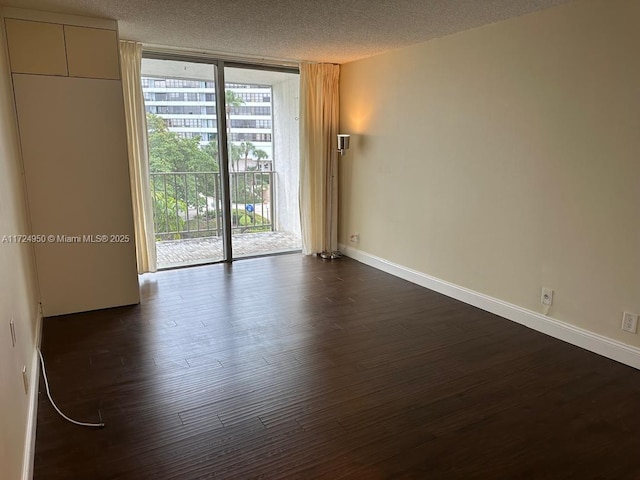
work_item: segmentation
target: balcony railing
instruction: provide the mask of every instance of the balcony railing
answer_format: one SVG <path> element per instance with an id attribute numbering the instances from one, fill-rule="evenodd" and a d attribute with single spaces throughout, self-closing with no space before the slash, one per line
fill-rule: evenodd
<path id="1" fill-rule="evenodd" d="M 170 240 L 217 236 L 222 236 L 222 205 L 220 175 L 218 172 L 171 172 L 171 173 L 150 173 L 153 204 L 155 234 L 157 240 Z M 232 233 L 245 233 L 274 231 L 274 188 L 275 176 L 273 171 L 230 172 Z"/>

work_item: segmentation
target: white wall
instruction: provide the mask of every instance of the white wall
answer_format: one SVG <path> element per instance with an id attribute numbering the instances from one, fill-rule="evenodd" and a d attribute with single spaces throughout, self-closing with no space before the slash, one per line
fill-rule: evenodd
<path id="1" fill-rule="evenodd" d="M 344 65 L 341 71 L 341 131 L 353 134 L 351 150 L 341 163 L 340 242 L 349 245 L 349 234 L 359 232 L 361 241 L 355 248 L 395 263 L 533 311 L 541 312 L 540 293 L 542 285 L 556 290 L 549 316 L 633 346 L 640 346 L 640 337 L 620 331 L 623 310 L 640 313 L 640 146 L 640 2 L 627 0 L 584 0 Z"/>
<path id="2" fill-rule="evenodd" d="M 37 298 L 32 249 L 26 244 L 0 243 L 0 332 L 0 477 L 10 479 L 19 479 L 22 474 L 24 449 L 27 438 L 28 419 L 30 404 L 28 395 L 24 391 L 21 370 L 26 365 L 30 382 L 38 382 L 32 369 L 36 343 Z M 19 152 L 5 40 L 4 19 L 0 17 L 0 239 L 6 235 L 29 233 Z M 10 318 L 14 319 L 17 343 L 13 348 L 9 325 Z"/>

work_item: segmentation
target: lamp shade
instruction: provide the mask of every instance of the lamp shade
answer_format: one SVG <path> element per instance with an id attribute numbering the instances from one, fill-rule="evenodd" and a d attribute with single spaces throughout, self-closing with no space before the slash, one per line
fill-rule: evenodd
<path id="1" fill-rule="evenodd" d="M 338 134 L 337 137 L 338 147 L 338 151 L 339 149 L 340 153 L 344 153 L 345 150 L 349 148 L 350 135 L 346 134 Z"/>

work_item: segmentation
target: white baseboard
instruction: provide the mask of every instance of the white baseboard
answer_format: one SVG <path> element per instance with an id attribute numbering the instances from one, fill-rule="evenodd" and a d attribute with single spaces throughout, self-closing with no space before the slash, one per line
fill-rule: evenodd
<path id="1" fill-rule="evenodd" d="M 31 381 L 29 387 L 29 393 L 28 397 L 29 407 L 26 430 L 26 437 L 23 461 L 22 480 L 32 480 L 33 476 L 35 453 L 36 427 L 37 423 L 38 395 L 40 372 L 40 367 L 39 358 L 37 350 L 40 346 L 41 342 L 42 324 L 43 319 L 40 305 L 38 305 L 38 311 L 35 328 L 35 343 L 32 354 L 31 375 Z"/>
<path id="2" fill-rule="evenodd" d="M 416 284 L 492 313 L 587 350 L 635 368 L 640 370 L 640 349 L 544 315 L 454 284 L 386 260 L 358 249 L 340 244 L 340 250 L 343 254 L 360 262 Z"/>

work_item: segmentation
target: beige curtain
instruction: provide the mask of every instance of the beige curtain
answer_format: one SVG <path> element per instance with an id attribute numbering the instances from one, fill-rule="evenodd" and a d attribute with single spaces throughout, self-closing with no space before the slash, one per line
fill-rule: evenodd
<path id="1" fill-rule="evenodd" d="M 339 65 L 301 63 L 300 71 L 300 206 L 303 253 L 308 255 L 325 251 L 333 251 L 337 249 L 337 209 L 338 205 L 337 172 L 337 138 L 339 119 Z M 328 195 L 332 184 L 332 196 Z M 333 216 L 330 211 L 332 201 Z"/>
<path id="2" fill-rule="evenodd" d="M 128 145 L 129 163 L 133 208 L 136 252 L 138 273 L 156 272 L 156 250 L 154 234 L 152 202 L 150 188 L 146 116 L 141 83 L 141 69 L 142 47 L 140 43 L 125 41 L 120 41 L 120 52 Z"/>

